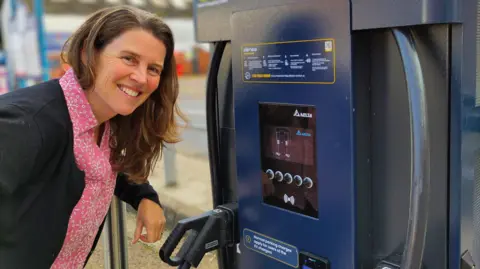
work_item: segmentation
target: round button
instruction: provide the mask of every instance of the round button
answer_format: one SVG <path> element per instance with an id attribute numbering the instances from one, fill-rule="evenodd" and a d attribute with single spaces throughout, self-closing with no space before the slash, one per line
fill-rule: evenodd
<path id="1" fill-rule="evenodd" d="M 268 179 L 271 180 L 274 178 L 274 172 L 270 169 L 269 168 L 266 172 Z"/>
<path id="2" fill-rule="evenodd" d="M 287 184 L 291 184 L 293 182 L 293 178 L 291 174 L 290 173 L 286 173 L 284 176 L 284 178 Z"/>
<path id="3" fill-rule="evenodd" d="M 303 182 L 301 177 L 299 175 L 295 175 L 293 181 L 294 179 L 294 181 L 297 186 L 301 186 Z"/>
<path id="4" fill-rule="evenodd" d="M 312 188 L 313 184 L 313 182 L 309 177 L 305 177 L 307 178 L 304 178 L 303 183 L 307 188 Z"/>
<path id="5" fill-rule="evenodd" d="M 276 171 L 275 174 L 275 178 L 278 182 L 282 182 L 284 178 L 283 179 L 283 175 L 280 171 Z"/>

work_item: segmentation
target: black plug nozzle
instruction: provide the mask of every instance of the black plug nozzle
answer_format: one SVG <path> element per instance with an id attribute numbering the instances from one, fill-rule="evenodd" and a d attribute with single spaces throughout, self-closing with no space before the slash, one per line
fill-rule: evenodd
<path id="1" fill-rule="evenodd" d="M 180 221 L 175 227 L 159 251 L 159 255 L 161 260 L 172 266 L 176 266 L 180 265 L 183 261 L 183 257 L 188 251 L 191 245 L 194 241 L 198 233 L 203 227 L 208 218 L 213 214 L 213 210 L 205 213 L 199 216 L 191 217 Z M 186 241 L 183 245 L 178 255 L 174 257 L 170 257 L 184 235 L 188 230 L 192 230 L 192 233 L 187 237 Z"/>
<path id="2" fill-rule="evenodd" d="M 178 266 L 182 269 L 187 269 L 192 266 L 197 267 L 200 263 L 206 253 L 217 249 L 232 245 L 239 242 L 237 223 L 237 213 L 238 205 L 235 203 L 219 206 L 215 209 L 197 217 L 188 218 L 179 222 L 174 229 L 160 250 L 159 254 L 161 259 L 168 264 L 172 266 Z M 181 249 L 176 257 L 170 258 L 173 252 L 186 232 L 191 230 L 191 234 L 187 238 Z"/>

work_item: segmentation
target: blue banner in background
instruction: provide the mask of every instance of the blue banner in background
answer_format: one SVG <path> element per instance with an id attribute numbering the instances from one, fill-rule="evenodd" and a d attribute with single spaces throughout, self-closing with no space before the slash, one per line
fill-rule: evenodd
<path id="1" fill-rule="evenodd" d="M 62 49 L 65 43 L 72 33 L 51 32 L 49 32 L 45 34 L 46 38 L 46 50 L 49 52 L 60 52 Z"/>

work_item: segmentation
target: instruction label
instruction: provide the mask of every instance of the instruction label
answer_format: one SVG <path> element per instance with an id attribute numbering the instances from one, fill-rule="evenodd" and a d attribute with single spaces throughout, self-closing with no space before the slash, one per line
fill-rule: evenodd
<path id="1" fill-rule="evenodd" d="M 211 7 L 216 6 L 223 4 L 228 3 L 228 0 L 198 0 L 197 3 L 197 8 Z"/>
<path id="2" fill-rule="evenodd" d="M 244 243 L 246 247 L 252 250 L 262 254 L 268 257 L 293 267 L 297 268 L 299 263 L 298 260 L 298 249 L 293 246 L 280 241 L 258 233 L 248 229 L 244 229 L 243 234 Z"/>
<path id="3" fill-rule="evenodd" d="M 244 82 L 294 83 L 327 84 L 335 84 L 335 40 L 331 39 L 315 39 L 311 40 L 280 42 L 255 44 L 242 46 L 242 52 L 243 64 L 242 69 Z"/>
<path id="4" fill-rule="evenodd" d="M 242 56 L 243 62 L 242 71 L 243 82 L 283 83 L 334 84 L 336 79 L 335 60 L 335 43 L 334 39 L 314 39 L 316 40 L 293 41 L 242 45 Z"/>

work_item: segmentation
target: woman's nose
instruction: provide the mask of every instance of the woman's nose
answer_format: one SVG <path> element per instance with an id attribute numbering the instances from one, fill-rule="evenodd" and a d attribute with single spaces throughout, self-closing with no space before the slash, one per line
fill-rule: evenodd
<path id="1" fill-rule="evenodd" d="M 141 84 L 145 84 L 147 80 L 147 70 L 142 68 L 136 68 L 133 73 L 132 73 L 130 77 L 138 83 Z"/>

